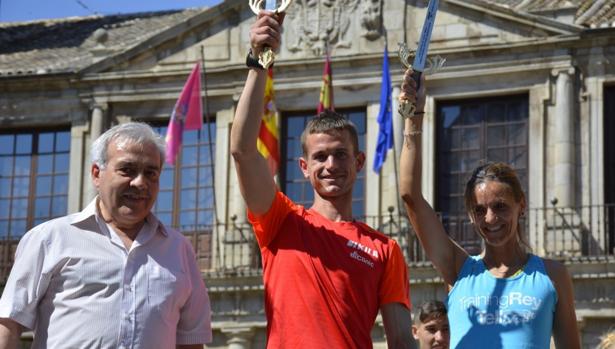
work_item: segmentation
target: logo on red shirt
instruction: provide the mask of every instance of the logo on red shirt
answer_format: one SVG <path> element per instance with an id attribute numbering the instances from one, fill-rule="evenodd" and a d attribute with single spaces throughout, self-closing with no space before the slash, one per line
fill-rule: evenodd
<path id="1" fill-rule="evenodd" d="M 357 242 L 350 240 L 348 240 L 347 246 L 358 250 L 366 253 L 371 256 L 375 258 L 378 258 L 378 251 L 372 249 Z"/>

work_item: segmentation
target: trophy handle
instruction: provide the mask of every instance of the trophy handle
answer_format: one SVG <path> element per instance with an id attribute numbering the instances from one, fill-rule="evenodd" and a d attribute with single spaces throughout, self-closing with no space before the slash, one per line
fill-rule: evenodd
<path id="1" fill-rule="evenodd" d="M 409 62 L 413 54 L 408 48 L 406 44 L 401 42 L 397 44 L 399 48 L 398 53 L 399 61 L 408 69 L 412 69 L 412 66 Z M 416 109 L 415 103 L 411 103 L 405 100 L 400 100 L 398 106 L 398 112 L 404 119 L 413 116 Z M 413 71 L 412 76 L 413 80 L 415 80 L 417 88 L 417 92 L 420 87 L 420 83 L 422 72 L 418 71 Z"/>
<path id="2" fill-rule="evenodd" d="M 400 61 L 407 69 L 411 69 L 411 65 L 409 62 L 411 56 L 413 55 L 406 45 L 406 43 L 400 43 L 402 42 L 398 43 L 398 56 L 400 60 Z"/>

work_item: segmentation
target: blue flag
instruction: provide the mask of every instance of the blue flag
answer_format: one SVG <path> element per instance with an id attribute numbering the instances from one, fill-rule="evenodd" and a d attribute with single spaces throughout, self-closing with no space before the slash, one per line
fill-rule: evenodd
<path id="1" fill-rule="evenodd" d="M 391 80 L 389 70 L 389 62 L 387 49 L 387 45 L 385 44 L 383 63 L 382 79 L 380 101 L 380 109 L 377 121 L 379 126 L 379 130 L 374 159 L 373 170 L 377 173 L 379 173 L 386 159 L 387 153 L 389 149 L 393 148 L 394 143 L 393 132 L 392 109 L 391 97 L 392 93 Z"/>

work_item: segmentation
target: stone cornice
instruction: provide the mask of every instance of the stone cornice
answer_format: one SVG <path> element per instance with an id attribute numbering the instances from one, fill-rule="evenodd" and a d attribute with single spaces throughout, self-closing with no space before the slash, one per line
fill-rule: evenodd
<path id="1" fill-rule="evenodd" d="M 527 26 L 544 30 L 553 34 L 568 34 L 581 32 L 585 29 L 583 26 L 567 24 L 541 16 L 516 11 L 504 7 L 477 1 L 475 0 L 446 0 L 447 3 L 453 5 L 474 10 L 475 11 L 486 13 L 495 17 L 522 24 Z"/>
<path id="2" fill-rule="evenodd" d="M 534 59 L 503 61 L 499 62 L 473 63 L 447 67 L 437 74 L 429 78 L 435 81 L 460 78 L 522 73 L 533 71 L 544 71 L 549 73 L 554 69 L 567 69 L 571 64 L 572 58 L 568 56 L 563 56 L 556 59 L 552 57 L 543 57 Z M 173 87 L 166 86 L 162 88 L 138 86 L 137 88 L 119 91 L 113 90 L 88 91 L 81 94 L 82 99 L 95 98 L 102 101 L 121 103 L 130 103 L 157 100 L 165 100 L 174 101 L 182 87 L 178 85 Z M 360 89 L 361 87 L 377 85 L 381 82 L 381 71 L 376 67 L 368 71 L 358 72 L 338 66 L 338 70 L 334 77 L 334 87 L 339 88 L 345 88 Z M 275 87 L 278 93 L 319 89 L 322 81 L 309 74 L 300 76 L 286 77 L 282 75 L 276 76 Z M 241 92 L 244 83 L 242 79 L 217 83 L 211 82 L 208 83 L 207 97 L 212 98 L 233 96 Z M 393 83 L 399 83 L 401 78 L 399 74 L 393 76 Z"/>
<path id="3" fill-rule="evenodd" d="M 498 44 L 466 45 L 431 50 L 429 55 L 445 55 L 471 53 L 475 54 L 479 53 L 483 54 L 492 51 L 498 53 L 504 50 L 530 49 L 547 45 L 556 45 L 564 47 L 573 46 L 581 37 L 577 35 L 568 35 L 549 38 L 532 39 L 516 42 L 510 42 Z M 90 83 L 112 82 L 122 80 L 171 78 L 185 79 L 191 69 L 177 69 L 175 70 L 158 71 L 146 70 L 122 72 L 87 73 L 75 81 Z M 332 57 L 332 65 L 337 68 L 341 64 L 357 66 L 371 64 L 382 59 L 382 53 L 373 53 L 369 54 L 357 54 Z M 276 70 L 281 71 L 288 69 L 312 69 L 316 66 L 322 66 L 323 58 L 308 58 L 306 59 L 291 59 L 287 60 L 279 59 L 276 63 Z M 225 75 L 231 73 L 242 73 L 246 71 L 245 64 L 236 64 L 218 65 L 206 68 L 207 75 Z M 396 61 L 396 51 L 389 51 L 390 60 Z M 380 69 L 379 65 L 376 70 Z"/>

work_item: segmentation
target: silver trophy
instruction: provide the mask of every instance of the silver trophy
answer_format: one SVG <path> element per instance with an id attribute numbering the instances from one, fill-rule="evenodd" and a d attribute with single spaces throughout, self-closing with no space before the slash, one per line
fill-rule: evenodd
<path id="1" fill-rule="evenodd" d="M 272 11 L 276 13 L 280 13 L 285 11 L 288 7 L 291 4 L 292 0 L 282 0 L 279 6 L 276 7 L 276 0 L 249 0 L 249 5 L 253 12 L 258 15 L 259 12 L 264 9 Z M 275 60 L 275 54 L 271 48 L 267 47 L 259 54 L 259 64 L 267 70 Z"/>
<path id="2" fill-rule="evenodd" d="M 416 53 L 411 52 L 405 43 L 399 43 L 399 50 L 398 54 L 401 62 L 407 69 L 413 69 L 413 78 L 417 84 L 417 92 L 420 86 L 421 77 L 422 73 L 433 74 L 442 68 L 446 60 L 439 56 L 428 59 L 427 56 L 428 49 L 438 7 L 439 0 L 430 0 L 425 21 L 422 30 Z M 398 112 L 405 118 L 413 116 L 416 109 L 416 105 L 405 100 L 400 100 Z M 413 64 L 409 63 L 413 56 Z"/>

